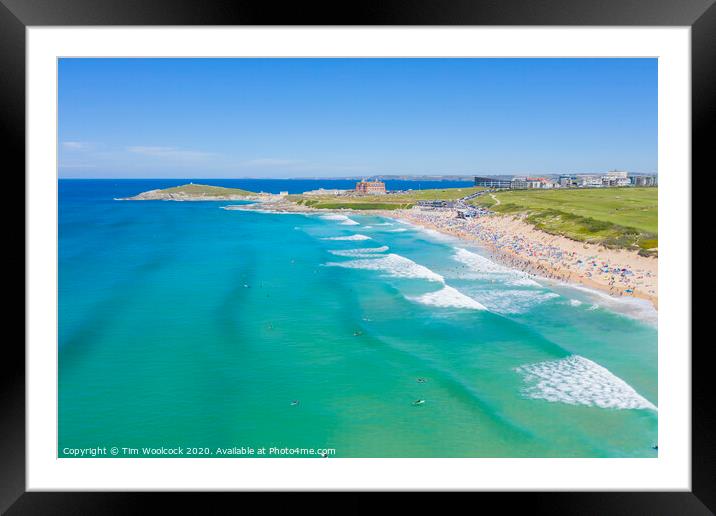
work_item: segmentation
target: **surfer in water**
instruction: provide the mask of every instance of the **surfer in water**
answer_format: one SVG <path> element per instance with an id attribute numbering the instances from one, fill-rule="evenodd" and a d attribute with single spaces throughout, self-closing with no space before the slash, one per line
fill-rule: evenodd
<path id="1" fill-rule="evenodd" d="M 425 400 L 423 399 L 418 399 L 413 402 L 413 405 L 421 405 L 425 403 Z"/>
<path id="2" fill-rule="evenodd" d="M 427 379 L 422 377 L 417 378 L 417 383 L 427 383 Z"/>
<path id="3" fill-rule="evenodd" d="M 300 402 L 298 401 L 300 400 L 292 400 L 290 403 L 291 406 L 298 406 Z"/>

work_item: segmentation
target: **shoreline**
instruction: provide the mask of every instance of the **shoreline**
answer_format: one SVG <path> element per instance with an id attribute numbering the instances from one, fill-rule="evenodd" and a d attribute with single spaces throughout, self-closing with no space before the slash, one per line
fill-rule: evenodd
<path id="1" fill-rule="evenodd" d="M 614 299 L 635 298 L 646 300 L 658 311 L 657 273 L 658 259 L 638 256 L 636 252 L 608 249 L 601 246 L 579 242 L 561 236 L 545 233 L 514 217 L 495 215 L 468 220 L 453 218 L 449 215 L 435 217 L 435 213 L 425 214 L 402 209 L 400 213 L 383 215 L 442 233 L 479 246 L 489 253 L 489 258 L 503 265 L 525 272 L 534 276 L 571 285 L 579 285 L 605 293 Z M 505 235 L 520 242 L 520 246 L 500 244 Z M 601 264 L 608 264 L 609 272 L 602 272 Z M 611 272 L 616 269 L 625 270 L 624 274 Z M 451 220 L 459 223 L 450 225 Z M 531 251 L 519 252 L 525 248 Z"/>
<path id="2" fill-rule="evenodd" d="M 469 244 L 476 245 L 488 253 L 489 258 L 505 266 L 525 272 L 536 277 L 576 286 L 581 286 L 607 294 L 615 300 L 633 298 L 647 300 L 658 312 L 658 258 L 640 256 L 634 251 L 609 249 L 599 245 L 583 243 L 557 235 L 552 235 L 537 229 L 516 217 L 495 214 L 467 219 L 458 219 L 453 209 L 423 211 L 419 210 L 368 210 L 338 209 L 322 210 L 280 201 L 265 202 L 224 208 L 251 211 L 263 211 L 289 213 L 349 213 L 355 215 L 374 215 L 394 219 L 456 238 Z"/>

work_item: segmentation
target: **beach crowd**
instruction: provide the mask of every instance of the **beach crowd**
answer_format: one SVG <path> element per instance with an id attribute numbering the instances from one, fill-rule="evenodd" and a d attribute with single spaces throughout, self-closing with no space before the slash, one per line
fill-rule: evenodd
<path id="1" fill-rule="evenodd" d="M 578 283 L 607 292 L 614 297 L 632 296 L 648 299 L 657 307 L 657 259 L 640 256 L 634 251 L 609 249 L 598 245 L 579 242 L 557 235 L 552 235 L 538 230 L 516 217 L 496 215 L 484 215 L 468 218 L 458 218 L 453 209 L 410 209 L 391 214 L 408 222 L 472 241 L 489 250 L 492 259 L 511 268 L 541 277 L 569 283 Z"/>

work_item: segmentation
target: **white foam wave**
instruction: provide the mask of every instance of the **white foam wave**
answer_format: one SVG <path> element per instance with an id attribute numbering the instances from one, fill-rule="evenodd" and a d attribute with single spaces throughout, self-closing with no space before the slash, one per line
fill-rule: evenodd
<path id="1" fill-rule="evenodd" d="M 657 410 L 656 406 L 640 395 L 628 384 L 605 368 L 586 358 L 574 354 L 564 359 L 524 365 L 514 370 L 524 375 L 524 381 L 529 385 L 522 390 L 523 395 L 530 398 L 576 405 L 596 406 L 602 408 L 627 409 L 646 409 Z"/>
<path id="2" fill-rule="evenodd" d="M 329 252 L 335 255 L 340 256 L 369 257 L 371 257 L 376 253 L 382 253 L 388 250 L 390 248 L 387 246 L 380 246 L 382 247 L 367 248 L 363 248 L 343 250 L 329 250 Z"/>
<path id="3" fill-rule="evenodd" d="M 583 305 L 581 304 L 583 303 L 579 300 L 575 299 L 570 299 L 569 302 L 570 305 L 576 307 Z"/>
<path id="4" fill-rule="evenodd" d="M 335 221 L 340 221 L 340 225 L 358 225 L 361 224 L 349 218 L 348 216 L 340 214 L 326 214 L 319 217 L 324 220 Z"/>
<path id="5" fill-rule="evenodd" d="M 353 234 L 355 235 L 336 237 L 329 237 L 322 239 L 324 240 L 347 241 L 357 241 L 368 240 L 372 238 L 366 235 L 358 234 Z"/>
<path id="6" fill-rule="evenodd" d="M 420 232 L 429 236 L 434 240 L 446 243 L 453 244 L 460 242 L 459 238 L 452 235 L 441 232 L 433 229 L 418 225 L 411 224 L 412 228 Z M 406 224 L 410 224 L 409 222 L 403 222 Z"/>
<path id="7" fill-rule="evenodd" d="M 510 285 L 521 286 L 542 286 L 528 276 L 526 272 L 510 269 L 494 262 L 478 254 L 474 253 L 462 248 L 455 248 L 456 252 L 453 256 L 455 260 L 466 265 L 474 272 L 476 272 L 475 279 L 496 280 Z"/>
<path id="8" fill-rule="evenodd" d="M 551 292 L 543 292 L 532 290 L 522 290 L 516 289 L 496 290 L 471 290 L 469 294 L 483 304 L 490 310 L 498 313 L 507 314 L 518 314 L 527 312 L 536 306 L 552 299 L 559 297 L 558 294 Z"/>
<path id="9" fill-rule="evenodd" d="M 477 310 L 486 310 L 485 306 L 454 288 L 446 285 L 439 290 L 425 294 L 421 296 L 410 298 L 408 299 L 427 305 L 440 307 L 472 309 Z"/>
<path id="10" fill-rule="evenodd" d="M 409 231 L 405 228 L 398 228 L 394 229 L 388 230 L 388 232 L 402 232 Z"/>
<path id="11" fill-rule="evenodd" d="M 478 254 L 466 250 L 462 248 L 457 248 L 454 257 L 457 261 L 469 266 L 473 269 L 479 272 L 490 273 L 510 273 L 509 269 L 498 264 Z"/>
<path id="12" fill-rule="evenodd" d="M 508 285 L 521 286 L 534 286 L 539 287 L 543 286 L 536 281 L 526 276 L 522 277 L 507 280 Z"/>
<path id="13" fill-rule="evenodd" d="M 428 268 L 400 255 L 392 253 L 378 258 L 353 260 L 342 262 L 330 262 L 325 265 L 358 269 L 374 270 L 383 272 L 389 276 L 403 278 L 415 278 L 444 283 L 444 278 Z"/>
<path id="14" fill-rule="evenodd" d="M 564 286 L 587 294 L 588 300 L 594 304 L 587 310 L 595 310 L 601 307 L 624 316 L 646 323 L 652 326 L 656 326 L 658 322 L 658 313 L 656 309 L 648 300 L 628 296 L 620 297 L 614 297 L 603 291 L 576 284 L 561 284 Z"/>

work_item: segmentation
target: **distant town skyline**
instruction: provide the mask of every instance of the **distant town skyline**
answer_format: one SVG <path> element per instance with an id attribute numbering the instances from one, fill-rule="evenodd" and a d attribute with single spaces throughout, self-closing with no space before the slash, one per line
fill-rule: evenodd
<path id="1" fill-rule="evenodd" d="M 388 176 L 449 176 L 600 173 L 615 169 L 648 174 L 657 174 L 657 59 L 148 59 L 71 59 L 59 60 L 58 174 L 60 178 L 329 178 Z"/>

